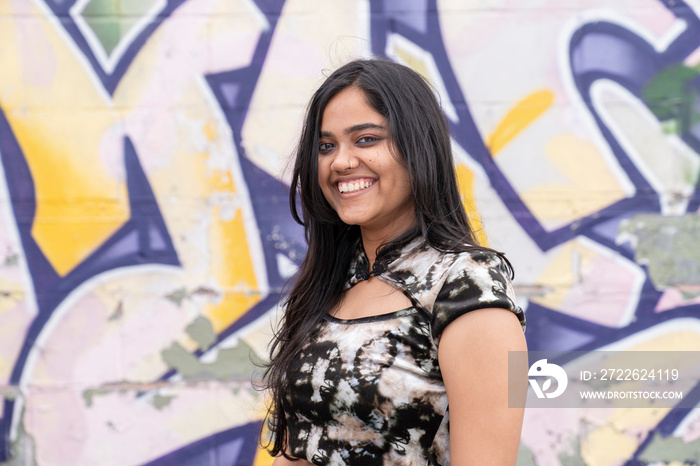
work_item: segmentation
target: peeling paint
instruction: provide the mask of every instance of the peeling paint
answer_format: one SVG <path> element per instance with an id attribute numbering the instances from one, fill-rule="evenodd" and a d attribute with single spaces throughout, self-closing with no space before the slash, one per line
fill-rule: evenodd
<path id="1" fill-rule="evenodd" d="M 24 424 L 24 416 L 22 416 L 17 429 L 17 436 L 11 445 L 12 454 L 9 460 L 0 464 L 3 466 L 37 466 L 36 453 L 36 443 L 34 439 L 26 430 Z"/>
<path id="2" fill-rule="evenodd" d="M 222 294 L 211 288 L 200 286 L 192 291 L 189 296 L 205 296 L 214 299 L 218 299 Z"/>
<path id="3" fill-rule="evenodd" d="M 21 396 L 21 390 L 16 386 L 2 386 L 0 389 L 0 397 L 10 401 L 16 400 L 17 398 Z"/>
<path id="4" fill-rule="evenodd" d="M 174 395 L 168 395 L 170 396 L 162 395 L 157 393 L 152 397 L 151 403 L 157 410 L 161 410 L 165 407 L 169 405 L 170 403 L 175 397 Z"/>
<path id="5" fill-rule="evenodd" d="M 674 216 L 665 216 L 657 214 L 640 214 L 622 224 L 618 232 L 618 244 L 628 241 L 635 250 L 635 261 L 641 265 L 647 266 L 652 281 L 658 290 L 668 287 L 674 287 L 680 290 L 687 299 L 700 295 L 700 250 L 697 246 L 697 240 L 700 236 L 700 216 L 696 215 Z"/>
<path id="6" fill-rule="evenodd" d="M 206 351 L 216 342 L 217 338 L 210 320 L 202 316 L 200 316 L 195 319 L 193 323 L 186 327 L 186 333 L 199 345 L 202 350 Z"/>
<path id="7" fill-rule="evenodd" d="M 119 320 L 123 315 L 123 301 L 120 300 L 115 309 L 113 313 L 109 316 L 108 320 L 111 321 Z"/>
<path id="8" fill-rule="evenodd" d="M 698 76 L 698 70 L 681 64 L 673 64 L 660 71 L 643 89 L 643 97 L 650 109 L 661 121 L 674 123 L 663 125 L 664 131 L 671 133 L 679 134 L 687 131 L 700 120 L 700 116 L 694 104 L 698 93 L 688 84 Z"/>
<path id="9" fill-rule="evenodd" d="M 113 389 L 88 389 L 83 391 L 82 395 L 84 400 L 87 407 L 91 407 L 93 404 L 93 400 L 95 396 L 108 394 L 114 391 Z"/>
<path id="10" fill-rule="evenodd" d="M 516 465 L 519 466 L 537 466 L 533 452 L 527 447 L 521 443 L 518 450 L 518 455 Z"/>
<path id="11" fill-rule="evenodd" d="M 686 443 L 681 438 L 675 437 L 663 437 L 657 433 L 639 457 L 642 462 L 663 462 L 678 461 L 687 464 L 698 464 L 700 461 L 700 439 Z"/>
<path id="12" fill-rule="evenodd" d="M 115 383 L 105 384 L 97 388 L 84 390 L 82 394 L 84 400 L 87 407 L 93 406 L 95 396 L 107 395 L 116 392 L 123 394 L 129 392 L 133 392 L 137 394 L 169 387 L 173 387 L 171 383 L 164 382 L 160 383 L 135 383 L 127 381 L 124 381 Z M 151 400 L 151 404 L 158 410 L 168 405 L 175 396 L 169 396 L 156 393 Z"/>
<path id="13" fill-rule="evenodd" d="M 483 239 L 508 253 L 517 273 L 516 292 L 529 318 L 528 343 L 536 349 L 627 348 L 628 341 L 650 341 L 649 350 L 669 350 L 698 335 L 685 329 L 700 322 L 700 298 L 685 301 L 680 295 L 700 295 L 697 218 L 700 164 L 700 21 L 698 8 L 683 0 L 549 1 L 544 0 L 323 2 L 310 9 L 303 0 L 255 1 L 160 0 L 0 1 L 0 102 L 1 200 L 0 261 L 0 398 L 9 401 L 0 416 L 0 465 L 212 464 L 269 465 L 274 460 L 259 449 L 255 435 L 263 421 L 266 392 L 253 390 L 261 371 L 250 358 L 264 358 L 293 276 L 305 255 L 304 230 L 288 213 L 289 155 L 307 97 L 324 74 L 351 57 L 381 55 L 410 64 L 432 83 L 446 107 L 462 196 Z M 584 409 L 526 413 L 518 466 L 579 465 L 669 465 L 681 446 L 675 438 L 653 438 L 656 431 L 695 439 L 699 423 L 692 413 L 659 410 L 615 411 Z M 491 133 L 512 130 L 496 150 Z M 114 26 L 122 28 L 113 38 L 98 37 Z M 629 239 L 634 249 L 612 243 Z M 642 211 L 666 214 L 633 217 Z"/>
<path id="14" fill-rule="evenodd" d="M 560 462 L 560 464 L 570 466 L 587 466 L 581 455 L 581 446 L 580 439 L 577 437 L 570 439 L 568 448 L 558 454 L 558 458 Z"/>
<path id="15" fill-rule="evenodd" d="M 241 340 L 236 347 L 219 349 L 215 361 L 208 363 L 203 363 L 194 355 L 189 352 L 177 342 L 161 352 L 162 359 L 169 367 L 178 371 L 185 380 L 193 381 L 210 380 L 230 381 L 239 380 L 250 380 L 253 372 L 256 368 L 251 359 L 255 354 L 253 350 Z"/>
<path id="16" fill-rule="evenodd" d="M 165 295 L 165 298 L 175 303 L 178 307 L 182 305 L 182 303 L 187 296 L 187 292 L 185 286 L 177 289 L 171 293 Z"/>
<path id="17" fill-rule="evenodd" d="M 17 265 L 19 261 L 19 259 L 18 254 L 14 253 L 13 253 L 6 255 L 3 265 L 7 267 Z"/>
<path id="18" fill-rule="evenodd" d="M 165 298 L 175 303 L 179 308 L 185 300 L 194 296 L 204 296 L 214 300 L 219 298 L 222 295 L 214 289 L 208 287 L 200 286 L 190 292 L 184 287 L 179 288 L 166 295 Z"/>

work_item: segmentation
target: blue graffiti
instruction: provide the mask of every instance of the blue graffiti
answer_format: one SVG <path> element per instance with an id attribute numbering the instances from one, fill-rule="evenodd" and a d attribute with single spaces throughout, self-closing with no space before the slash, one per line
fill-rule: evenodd
<path id="1" fill-rule="evenodd" d="M 254 422 L 227 430 L 197 441 L 157 459 L 144 464 L 143 466 L 163 466 L 176 465 L 180 466 L 227 465 L 237 466 L 250 465 L 254 462 L 257 449 L 257 439 L 261 426 L 259 422 Z"/>
<path id="2" fill-rule="evenodd" d="M 112 70 L 108 70 L 100 61 L 84 34 L 76 22 L 76 18 L 71 10 L 78 0 L 44 0 L 55 17 L 59 19 L 61 24 L 88 62 L 96 75 L 109 95 L 113 95 L 120 81 L 143 46 L 156 29 L 170 16 L 175 9 L 185 2 L 185 0 L 168 0 L 160 11 L 153 15 L 151 19 L 147 24 L 130 42 L 122 54 L 118 58 Z"/>
<path id="3" fill-rule="evenodd" d="M 100 273 L 120 267 L 154 263 L 180 266 L 172 241 L 147 178 L 142 169 L 134 147 L 127 137 L 124 141 L 124 155 L 131 214 L 130 220 L 92 254 L 65 277 L 59 277 L 31 235 L 36 206 L 33 180 L 28 164 L 8 122 L 0 112 L 0 152 L 15 218 L 35 290 L 39 312 L 26 335 L 20 354 L 15 362 L 10 380 L 10 384 L 18 384 L 34 342 L 59 304 L 76 288 L 86 280 Z M 271 27 L 261 34 L 250 66 L 206 77 L 230 125 L 251 198 L 263 245 L 268 275 L 270 294 L 250 309 L 233 324 L 218 335 L 219 342 L 263 314 L 279 301 L 285 281 L 278 269 L 275 255 L 283 254 L 297 265 L 305 250 L 302 231 L 292 220 L 288 212 L 288 190 L 286 186 L 257 167 L 247 159 L 240 137 L 242 127 L 284 0 L 258 0 L 254 3 L 267 17 Z M 93 68 L 108 94 L 113 93 L 130 64 L 153 32 L 184 0 L 168 1 L 164 9 L 132 41 L 111 74 L 104 71 L 69 12 L 75 1 L 54 1 L 46 2 Z M 6 399 L 0 425 L 0 462 L 10 458 L 11 446 L 10 432 L 13 421 L 15 401 Z M 242 430 L 233 429 L 225 436 L 216 437 L 217 449 L 245 440 L 245 451 L 258 444 L 247 428 Z M 184 448 L 166 457 L 178 464 L 191 454 L 191 449 Z M 234 464 L 249 464 L 250 454 L 245 454 Z M 172 372 L 163 375 L 162 380 L 173 376 Z M 203 353 L 199 350 L 194 353 L 199 356 Z M 205 440 L 202 445 L 212 444 Z"/>
<path id="4" fill-rule="evenodd" d="M 700 44 L 700 21 L 685 1 L 666 0 L 661 3 L 687 26 L 662 52 L 631 31 L 613 22 L 600 21 L 583 24 L 571 35 L 568 58 L 571 75 L 577 92 L 635 191 L 631 196 L 549 232 L 529 209 L 489 151 L 471 113 L 468 98 L 462 90 L 443 42 L 437 0 L 373 0 L 370 4 L 371 47 L 376 56 L 386 56 L 390 34 L 400 35 L 431 53 L 457 117 L 449 121 L 454 138 L 481 167 L 512 216 L 543 252 L 582 236 L 631 261 L 635 258 L 629 245 L 615 243 L 620 223 L 642 212 L 660 213 L 660 194 L 652 187 L 602 118 L 591 97 L 591 87 L 600 80 L 613 81 L 651 107 L 643 91 L 661 72 L 684 61 Z M 31 325 L 12 372 L 10 383 L 18 384 L 31 348 L 56 307 L 78 286 L 97 274 L 120 267 L 154 263 L 180 266 L 171 238 L 130 138 L 124 138 L 124 159 L 131 212 L 130 220 L 87 259 L 63 278 L 58 275 L 31 236 L 36 206 L 32 176 L 24 156 L 5 117 L 0 112 L 0 159 L 3 163 L 14 214 L 36 295 L 39 313 Z M 242 130 L 285 0 L 254 0 L 255 5 L 267 17 L 270 27 L 261 33 L 249 66 L 204 76 L 230 127 L 262 242 L 270 294 L 217 336 L 219 343 L 263 314 L 281 299 L 286 280 L 276 264 L 280 253 L 298 265 L 305 252 L 303 233 L 289 215 L 287 186 L 255 165 L 247 156 L 241 140 Z M 528 304 L 528 344 L 531 350 L 593 350 L 672 319 L 698 316 L 700 305 L 687 305 L 661 313 L 653 312 L 663 293 L 656 289 L 647 273 L 631 323 L 621 328 L 606 327 L 532 302 Z M 112 95 L 127 70 L 150 36 L 185 0 L 170 0 L 131 41 L 110 72 L 104 68 L 70 13 L 77 0 L 45 0 L 47 4 L 91 66 L 107 93 Z M 254 460 L 260 423 L 250 423 L 207 437 L 146 463 L 150 466 L 173 464 L 231 464 L 250 465 Z M 689 410 L 674 409 L 657 425 L 626 464 L 630 466 L 642 463 L 637 459 L 655 434 L 670 435 L 687 415 Z M 5 400 L 3 416 L 0 420 L 0 462 L 10 458 L 10 432 L 15 401 Z M 700 154 L 700 123 L 684 128 L 681 138 Z M 700 182 L 689 200 L 687 211 L 692 213 L 700 207 Z M 700 402 L 700 385 L 686 395 L 686 402 Z M 688 87 L 700 94 L 700 79 L 688 79 Z M 174 370 L 161 375 L 160 380 L 168 380 L 176 374 Z"/>
<path id="5" fill-rule="evenodd" d="M 39 335 L 53 313 L 64 299 L 83 282 L 103 272 L 121 267 L 148 264 L 180 265 L 171 239 L 146 176 L 133 146 L 127 137 L 124 141 L 124 159 L 131 216 L 129 220 L 103 244 L 79 265 L 64 277 L 59 276 L 32 236 L 31 232 L 36 206 L 33 181 L 27 163 L 6 119 L 0 111 L 0 155 L 4 168 L 13 209 L 35 294 L 38 313 L 28 330 L 10 377 L 10 384 L 19 384 L 28 357 Z M 0 461 L 9 457 L 9 437 L 15 401 L 6 398 L 0 426 L 4 441 L 0 448 Z"/>
<path id="6" fill-rule="evenodd" d="M 618 162 L 636 188 L 634 195 L 552 231 L 547 231 L 524 203 L 506 176 L 499 168 L 477 128 L 469 109 L 468 98 L 464 95 L 453 70 L 442 39 L 436 0 L 415 0 L 408 2 L 381 0 L 372 3 L 371 32 L 373 54 L 386 56 L 389 34 L 398 34 L 421 47 L 432 55 L 458 117 L 456 121 L 449 120 L 453 137 L 483 168 L 491 184 L 515 219 L 543 252 L 578 237 L 585 237 L 629 260 L 633 260 L 633 252 L 627 244 L 616 244 L 615 239 L 621 222 L 643 212 L 660 213 L 659 193 L 655 192 L 602 119 L 590 96 L 591 86 L 598 80 L 605 79 L 615 81 L 641 100 L 644 87 L 668 66 L 680 63 L 700 46 L 700 21 L 686 2 L 670 0 L 662 2 L 676 17 L 686 22 L 686 29 L 663 51 L 657 52 L 651 45 L 634 33 L 618 25 L 602 21 L 587 23 L 578 28 L 571 38 L 569 50 L 570 69 L 577 89 Z M 527 308 L 528 328 L 527 337 L 529 350 L 593 350 L 666 321 L 686 317 L 698 317 L 700 305 L 687 305 L 660 313 L 653 312 L 662 294 L 656 289 L 647 273 L 632 323 L 622 328 L 609 328 L 530 302 Z M 673 409 L 659 424 L 656 432 L 668 436 L 688 414 L 689 409 Z M 682 134 L 683 140 L 700 153 L 699 139 L 692 130 L 700 134 L 700 124 Z M 700 204 L 700 182 L 688 203 L 687 212 L 694 212 Z M 636 459 L 652 439 L 654 432 L 650 432 L 628 463 L 629 466 L 638 464 Z M 700 403 L 700 385 L 686 395 L 690 405 Z M 688 84 L 700 90 L 700 78 Z"/>

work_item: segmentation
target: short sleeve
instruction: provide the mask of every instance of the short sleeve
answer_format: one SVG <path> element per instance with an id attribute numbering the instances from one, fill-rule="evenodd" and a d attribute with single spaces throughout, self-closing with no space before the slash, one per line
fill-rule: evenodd
<path id="1" fill-rule="evenodd" d="M 503 308 L 513 311 L 518 318 L 524 331 L 525 319 L 524 312 L 516 305 L 514 293 L 508 271 L 502 258 L 498 255 L 493 253 L 473 252 L 465 252 L 460 254 L 447 272 L 446 277 L 433 305 L 433 312 L 431 328 L 433 339 L 437 342 L 447 325 L 465 313 L 478 309 L 487 308 Z"/>

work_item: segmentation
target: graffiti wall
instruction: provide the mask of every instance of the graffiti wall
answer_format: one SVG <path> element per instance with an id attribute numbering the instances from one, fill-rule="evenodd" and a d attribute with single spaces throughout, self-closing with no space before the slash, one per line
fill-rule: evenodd
<path id="1" fill-rule="evenodd" d="M 379 55 L 407 64 L 426 76 L 437 89 L 452 130 L 458 175 L 468 208 L 486 244 L 507 252 L 516 269 L 516 288 L 528 318 L 527 341 L 532 350 L 583 350 L 606 349 L 700 350 L 700 0 L 0 0 L 0 465 L 268 465 L 272 461 L 255 443 L 264 412 L 264 395 L 254 389 L 285 287 L 304 254 L 303 233 L 288 213 L 289 159 L 306 101 L 326 73 L 352 58 Z M 700 462 L 700 409 L 526 410 L 519 466 L 687 464 Z M 700 387 L 685 396 L 700 401 Z"/>

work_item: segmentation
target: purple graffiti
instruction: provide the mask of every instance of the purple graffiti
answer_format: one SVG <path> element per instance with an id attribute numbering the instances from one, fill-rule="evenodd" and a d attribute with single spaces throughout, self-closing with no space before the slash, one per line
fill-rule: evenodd
<path id="1" fill-rule="evenodd" d="M 662 73 L 681 65 L 700 45 L 700 20 L 685 2 L 678 0 L 659 0 L 675 17 L 684 21 L 687 27 L 663 50 L 658 50 L 635 32 L 613 22 L 599 21 L 582 24 L 572 33 L 568 46 L 568 66 L 575 89 L 616 160 L 635 190 L 630 196 L 554 230 L 548 230 L 534 214 L 493 157 L 472 115 L 468 96 L 459 83 L 443 40 L 437 0 L 374 0 L 369 2 L 371 48 L 376 56 L 385 56 L 390 35 L 397 34 L 431 54 L 457 117 L 449 120 L 453 137 L 481 167 L 511 215 L 542 252 L 550 250 L 576 238 L 585 238 L 632 262 L 635 250 L 629 245 L 615 242 L 621 223 L 641 213 L 661 213 L 660 195 L 635 163 L 600 114 L 591 95 L 593 86 L 602 80 L 615 82 L 650 108 L 661 119 L 646 91 Z M 109 270 L 143 264 L 163 264 L 175 267 L 181 266 L 170 235 L 134 146 L 127 136 L 122 143 L 131 217 L 125 224 L 71 272 L 61 278 L 31 235 L 37 207 L 33 175 L 8 121 L 0 111 L 0 159 L 3 165 L 14 217 L 36 296 L 38 314 L 28 331 L 10 376 L 10 384 L 19 384 L 31 349 L 54 311 L 68 295 L 87 280 Z M 306 252 L 303 231 L 289 215 L 288 186 L 256 165 L 247 155 L 241 135 L 285 2 L 281 0 L 254 0 L 255 5 L 264 15 L 270 27 L 260 33 L 249 65 L 204 76 L 229 126 L 260 237 L 269 294 L 216 336 L 216 345 L 264 314 L 283 298 L 288 279 L 279 269 L 278 259 L 281 255 L 297 266 Z M 616 329 L 531 302 L 527 306 L 528 330 L 526 334 L 530 350 L 593 350 L 636 334 L 668 320 L 699 316 L 700 305 L 685 305 L 660 313 L 654 312 L 663 293 L 654 286 L 646 267 L 640 267 L 645 274 L 631 323 Z M 77 0 L 48 0 L 44 1 L 89 64 L 108 94 L 112 95 L 147 40 L 185 0 L 170 0 L 129 42 L 110 70 L 104 67 L 70 12 Z M 199 439 L 149 462 L 145 466 L 217 464 L 250 465 L 255 459 L 260 422 L 253 422 Z M 688 410 L 674 409 L 651 431 L 626 464 L 635 465 L 655 434 L 670 435 L 688 415 Z M 10 433 L 16 402 L 5 398 L 0 425 L 0 463 L 10 457 Z M 700 154 L 700 123 L 689 117 L 679 137 Z M 700 110 L 700 76 L 690 76 L 681 86 L 693 105 Z M 687 213 L 700 209 L 700 182 L 688 202 Z M 700 385 L 685 396 L 686 403 L 700 402 Z M 159 376 L 160 382 L 178 376 L 174 369 Z M 205 352 L 199 348 L 192 353 L 200 358 Z"/>

